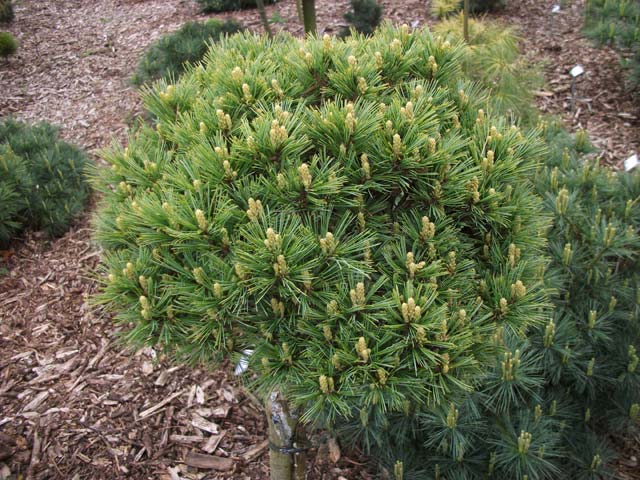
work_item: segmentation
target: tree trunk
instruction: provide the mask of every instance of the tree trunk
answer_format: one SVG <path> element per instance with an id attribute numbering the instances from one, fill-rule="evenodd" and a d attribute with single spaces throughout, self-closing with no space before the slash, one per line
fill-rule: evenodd
<path id="1" fill-rule="evenodd" d="M 302 0 L 302 8 L 304 20 L 304 25 L 305 33 L 309 35 L 309 34 L 313 35 L 317 34 L 316 19 L 315 0 Z"/>
<path id="2" fill-rule="evenodd" d="M 264 4 L 264 0 L 256 0 L 256 3 L 263 26 L 266 32 L 269 37 L 272 37 L 273 35 L 271 30 L 269 21 L 267 17 L 265 8 Z"/>
<path id="3" fill-rule="evenodd" d="M 296 10 L 298 18 L 300 23 L 304 23 L 304 18 L 302 4 L 302 0 L 295 0 L 296 4 Z"/>
<path id="4" fill-rule="evenodd" d="M 470 11 L 469 4 L 469 0 L 464 0 L 463 23 L 464 39 L 466 43 L 469 43 L 469 17 Z"/>
<path id="5" fill-rule="evenodd" d="M 266 410 L 270 448 L 270 480 L 305 480 L 306 456 L 304 448 L 304 428 L 298 424 L 298 417 L 296 412 L 292 411 L 283 394 L 275 389 L 266 400 Z"/>

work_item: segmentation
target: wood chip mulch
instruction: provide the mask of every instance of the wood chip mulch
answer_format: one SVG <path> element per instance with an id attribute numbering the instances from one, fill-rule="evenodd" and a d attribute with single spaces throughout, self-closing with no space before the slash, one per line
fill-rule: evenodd
<path id="1" fill-rule="evenodd" d="M 537 94 L 538 104 L 543 113 L 560 116 L 571 131 L 582 129 L 587 131 L 593 144 L 602 152 L 602 162 L 620 170 L 625 159 L 635 153 L 640 153 L 640 90 L 632 91 L 627 80 L 627 72 L 621 68 L 619 52 L 609 47 L 599 48 L 590 40 L 583 37 L 582 28 L 584 22 L 585 0 L 562 1 L 558 0 L 521 0 L 509 2 L 506 10 L 496 17 L 510 25 L 516 25 L 522 40 L 523 50 L 533 61 L 542 63 L 546 84 Z M 582 65 L 585 73 L 576 79 L 574 108 L 571 110 L 571 88 L 572 78 L 569 72 L 575 65 Z M 563 5 L 558 13 L 551 13 L 554 5 Z"/>
<path id="2" fill-rule="evenodd" d="M 268 479 L 264 419 L 259 404 L 237 384 L 227 364 L 213 370 L 170 364 L 154 350 L 129 351 L 118 342 L 116 326 L 85 302 L 97 287 L 92 275 L 101 253 L 90 239 L 90 209 L 63 238 L 50 242 L 32 233 L 0 257 L 0 478 L 61 479 Z M 94 153 L 114 140 L 125 141 L 127 128 L 141 111 L 138 93 L 127 82 L 143 50 L 153 41 L 188 20 L 203 19 L 194 0 L 19 0 L 15 22 L 7 28 L 20 40 L 19 55 L 0 65 L 0 116 L 11 114 L 30 120 L 46 120 L 61 125 L 63 136 Z M 580 35 L 583 0 L 576 0 L 552 18 L 552 1 L 514 0 L 500 18 L 519 27 L 527 53 L 535 60 L 545 59 L 546 88 L 537 95 L 542 111 L 562 116 L 572 129 L 585 128 L 604 153 L 606 162 L 616 166 L 639 147 L 639 106 L 626 89 L 615 51 L 595 48 Z M 336 450 L 321 444 L 322 453 L 310 464 L 310 479 L 372 479 L 358 452 L 345 452 L 336 464 Z M 425 0 L 382 0 L 385 16 L 398 23 L 431 23 Z M 318 24 L 323 31 L 337 32 L 345 23 L 342 17 L 349 0 L 318 0 Z M 270 19 L 277 11 L 278 27 L 301 34 L 293 0 L 285 0 L 267 8 Z M 626 439 L 628 454 L 618 463 L 621 477 L 640 479 L 637 466 L 638 439 Z M 569 69 L 579 62 L 587 73 L 579 80 L 577 109 L 569 111 Z M 256 10 L 218 16 L 237 18 L 254 30 L 262 30 Z"/>

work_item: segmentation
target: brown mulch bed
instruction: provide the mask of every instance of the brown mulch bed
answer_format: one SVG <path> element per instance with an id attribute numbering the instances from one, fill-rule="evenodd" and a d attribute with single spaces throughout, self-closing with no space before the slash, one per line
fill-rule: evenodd
<path id="1" fill-rule="evenodd" d="M 132 353 L 118 344 L 116 327 L 85 301 L 97 289 L 92 273 L 99 259 L 99 250 L 90 240 L 89 212 L 63 237 L 50 243 L 34 234 L 15 246 L 0 266 L 9 272 L 0 278 L 0 479 L 10 474 L 31 478 L 80 479 L 149 479 L 207 478 L 264 479 L 268 478 L 264 420 L 258 404 L 238 386 L 227 364 L 212 371 L 168 364 L 153 348 Z M 202 19 L 193 0 L 21 0 L 16 7 L 16 22 L 9 27 L 22 44 L 18 55 L 0 66 L 0 115 L 11 114 L 30 120 L 47 120 L 62 126 L 62 136 L 93 152 L 126 136 L 126 129 L 141 110 L 138 93 L 127 81 L 146 45 L 190 19 Z M 562 116 L 571 128 L 585 128 L 604 153 L 606 162 L 617 166 L 639 146 L 639 108 L 626 91 L 615 51 L 595 48 L 579 34 L 583 0 L 575 2 L 552 18 L 550 1 L 514 0 L 500 18 L 520 27 L 526 51 L 535 60 L 545 59 L 546 88 L 538 95 L 541 110 Z M 336 464 L 328 463 L 322 454 L 310 467 L 312 479 L 370 479 L 356 453 L 350 452 Z M 386 16 L 396 22 L 429 24 L 428 7 L 423 0 L 382 0 Z M 344 25 L 343 15 L 349 0 L 318 1 L 320 29 L 334 34 Z M 301 34 L 293 0 L 285 0 L 268 8 L 269 18 L 277 11 L 282 21 L 275 27 Z M 568 70 L 579 62 L 587 72 L 578 82 L 578 101 L 575 113 L 569 110 Z M 237 17 L 252 29 L 262 29 L 256 11 L 219 15 Z M 620 464 L 621 475 L 632 478 L 638 460 L 630 453 Z M 195 468 L 207 462 L 221 471 Z M 629 440 L 631 452 L 639 443 Z"/>
<path id="2" fill-rule="evenodd" d="M 534 60 L 543 63 L 546 85 L 538 94 L 538 105 L 543 113 L 561 116 L 571 131 L 582 129 L 587 131 L 593 144 L 602 152 L 602 162 L 621 169 L 623 161 L 635 152 L 640 152 L 640 92 L 632 93 L 626 82 L 627 72 L 621 68 L 619 54 L 612 48 L 598 48 L 591 41 L 584 38 L 581 31 L 584 19 L 585 0 L 562 2 L 558 0 L 523 0 L 509 2 L 507 9 L 499 17 L 508 23 L 517 26 L 522 40 L 524 52 Z M 569 71 L 576 65 L 583 66 L 585 73 L 576 80 L 575 108 L 571 111 L 571 78 Z M 550 13 L 555 4 L 567 4 L 557 13 Z"/>

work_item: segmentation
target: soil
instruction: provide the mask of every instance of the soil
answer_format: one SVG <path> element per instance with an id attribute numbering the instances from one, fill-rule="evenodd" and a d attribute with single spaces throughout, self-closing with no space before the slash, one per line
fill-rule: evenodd
<path id="1" fill-rule="evenodd" d="M 67 479 L 264 479 L 268 477 L 264 419 L 259 403 L 240 386 L 227 363 L 210 370 L 171 364 L 152 348 L 131 352 L 118 341 L 119 328 L 86 301 L 97 289 L 93 272 L 100 258 L 100 250 L 91 240 L 90 217 L 94 209 L 92 204 L 67 234 L 52 242 L 33 232 L 3 253 L 0 262 L 0 478 Z M 8 28 L 21 42 L 18 55 L 0 64 L 0 116 L 13 115 L 31 121 L 45 120 L 61 125 L 63 138 L 85 147 L 93 155 L 114 141 L 125 142 L 127 128 L 142 111 L 138 93 L 128 80 L 142 52 L 153 41 L 189 20 L 205 19 L 194 0 L 18 0 L 15 10 L 16 20 Z M 511 1 L 507 9 L 496 16 L 519 29 L 527 55 L 544 64 L 547 86 L 536 95 L 542 111 L 561 116 L 571 129 L 585 128 L 603 154 L 603 162 L 619 168 L 626 157 L 640 149 L 640 104 L 627 89 L 616 51 L 596 48 L 581 36 L 583 0 L 564 2 L 560 13 L 551 14 L 553 2 L 544 0 Z M 339 452 L 316 440 L 320 450 L 309 467 L 311 479 L 372 479 L 359 452 L 346 450 L 335 463 Z M 425 0 L 382 0 L 386 17 L 397 23 L 433 23 Z M 333 34 L 342 28 L 348 0 L 318 1 L 318 25 L 321 30 Z M 273 27 L 301 34 L 294 0 L 284 0 L 267 8 L 269 18 L 279 21 Z M 617 465 L 621 478 L 640 479 L 637 466 L 640 438 L 626 438 L 626 453 Z M 581 63 L 586 73 L 578 79 L 576 109 L 570 110 L 570 68 Z M 256 31 L 262 30 L 257 11 L 250 10 L 217 16 L 234 17 Z"/>

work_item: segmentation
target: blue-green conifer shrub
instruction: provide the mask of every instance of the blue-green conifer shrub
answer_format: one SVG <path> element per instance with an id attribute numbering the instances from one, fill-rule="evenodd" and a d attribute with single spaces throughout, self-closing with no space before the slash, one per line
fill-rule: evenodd
<path id="1" fill-rule="evenodd" d="M 637 432 L 640 415 L 640 372 L 638 368 L 640 343 L 640 237 L 640 172 L 616 172 L 598 164 L 598 159 L 586 159 L 583 153 L 592 149 L 583 131 L 573 138 L 554 122 L 545 122 L 541 126 L 549 146 L 547 161 L 535 174 L 536 192 L 544 198 L 544 210 L 553 217 L 548 236 L 547 254 L 551 259 L 544 278 L 554 307 L 543 325 L 527 329 L 524 336 L 502 335 L 498 340 L 507 351 L 498 355 L 493 366 L 478 376 L 474 391 L 440 407 L 435 411 L 391 418 L 389 429 L 381 431 L 383 448 L 377 449 L 375 455 L 389 471 L 400 461 L 407 478 L 454 478 L 459 479 L 496 478 L 582 479 L 613 478 L 615 453 L 612 437 Z M 345 427 L 345 436 L 360 427 L 352 424 Z"/>

